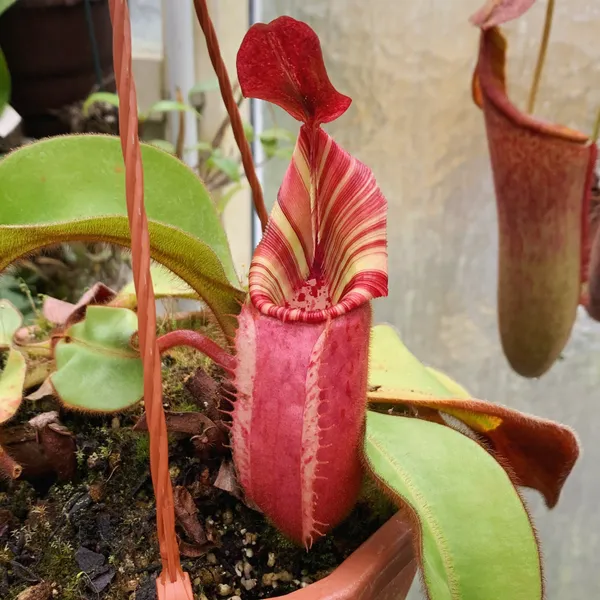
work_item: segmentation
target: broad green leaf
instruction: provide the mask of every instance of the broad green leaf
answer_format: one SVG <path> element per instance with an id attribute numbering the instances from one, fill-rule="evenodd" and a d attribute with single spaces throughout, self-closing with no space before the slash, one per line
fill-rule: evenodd
<path id="1" fill-rule="evenodd" d="M 8 8 L 14 4 L 17 0 L 0 0 L 0 15 L 2 15 Z"/>
<path id="2" fill-rule="evenodd" d="M 0 47 L 0 118 L 6 105 L 9 103 L 11 94 L 11 79 L 9 70 L 3 53 Z"/>
<path id="3" fill-rule="evenodd" d="M 11 418 L 16 412 L 21 404 L 26 373 L 26 364 L 24 356 L 17 350 L 11 349 L 8 353 L 3 369 L 0 365 L 0 424 Z"/>
<path id="4" fill-rule="evenodd" d="M 130 243 L 124 188 L 124 169 L 119 139 L 107 136 L 67 136 L 43 140 L 15 151 L 0 162 L 0 270 L 24 254 L 48 245 L 75 240 L 103 241 L 126 246 Z M 176 158 L 152 146 L 142 145 L 145 189 L 145 203 L 149 221 L 152 257 L 190 285 L 214 312 L 226 332 L 233 333 L 237 311 L 245 295 L 237 288 L 238 282 L 226 237 L 213 203 L 199 178 Z"/>
<path id="5" fill-rule="evenodd" d="M 158 148 L 164 151 L 174 155 L 176 154 L 176 149 L 174 145 L 166 140 L 159 139 L 149 140 L 149 144 Z"/>
<path id="6" fill-rule="evenodd" d="M 102 306 L 89 306 L 84 320 L 70 327 L 67 331 L 67 338 L 58 342 L 55 348 L 56 372 L 51 375 L 51 382 L 60 399 L 69 407 L 94 412 L 112 412 L 126 409 L 140 400 L 143 394 L 143 370 L 139 352 L 132 347 L 131 339 L 138 329 L 137 316 L 132 310 Z"/>
<path id="7" fill-rule="evenodd" d="M 17 330 L 22 326 L 23 318 L 21 314 L 10 301 L 3 299 L 0 302 L 0 351 L 8 349 L 12 346 L 13 337 Z"/>
<path id="8" fill-rule="evenodd" d="M 431 367 L 424 367 L 428 372 L 436 377 L 441 384 L 449 391 L 453 398 L 471 398 L 472 396 L 467 390 L 445 373 Z"/>
<path id="9" fill-rule="evenodd" d="M 454 392 L 435 374 L 424 366 L 403 344 L 394 328 L 388 325 L 378 325 L 372 328 L 369 371 L 369 385 L 376 395 L 393 395 L 399 399 L 438 398 L 450 398 L 455 397 Z"/>
<path id="10" fill-rule="evenodd" d="M 530 520 L 523 503 L 506 472 L 479 444 L 462 434 L 444 426 L 420 420 L 387 415 L 368 411 L 365 449 L 368 466 L 382 484 L 411 509 L 418 532 L 415 536 L 418 544 L 417 551 L 430 600 L 540 600 L 542 596 L 541 559 Z"/>
<path id="11" fill-rule="evenodd" d="M 105 103 L 119 108 L 119 99 L 117 94 L 108 92 L 97 92 L 90 95 L 84 102 L 82 108 L 82 112 L 84 116 L 88 115 L 90 107 L 95 103 Z"/>
<path id="12" fill-rule="evenodd" d="M 569 428 L 557 423 L 520 412 L 496 403 L 473 399 L 465 389 L 444 373 L 425 366 L 408 351 L 393 328 L 385 325 L 373 327 L 370 354 L 368 400 L 373 405 L 398 404 L 416 409 L 418 417 L 464 430 L 465 425 L 476 433 L 484 445 L 512 475 L 515 481 L 520 485 L 538 490 L 542 493 L 549 507 L 555 506 L 558 501 L 562 488 L 579 455 L 578 439 Z"/>
<path id="13" fill-rule="evenodd" d="M 194 95 L 208 92 L 218 90 L 219 86 L 218 79 L 216 78 L 196 83 L 189 91 L 189 96 L 190 100 Z"/>
<path id="14" fill-rule="evenodd" d="M 157 299 L 168 297 L 172 297 L 190 299 L 198 299 L 198 295 L 182 280 L 160 265 L 151 264 L 151 272 L 154 292 Z M 132 309 L 137 307 L 137 300 L 133 281 L 122 288 L 115 299 L 112 300 L 110 304 L 114 306 L 127 307 Z"/>
<path id="15" fill-rule="evenodd" d="M 240 171 L 238 162 L 236 160 L 222 156 L 219 151 L 215 151 L 212 156 L 208 159 L 206 163 L 208 167 L 214 168 L 226 174 L 232 181 L 239 182 L 240 180 Z"/>

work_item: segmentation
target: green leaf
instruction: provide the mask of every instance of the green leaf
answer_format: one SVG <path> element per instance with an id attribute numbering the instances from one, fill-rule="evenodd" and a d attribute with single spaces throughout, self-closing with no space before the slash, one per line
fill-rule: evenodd
<path id="1" fill-rule="evenodd" d="M 8 352 L 8 355 L 5 365 L 0 371 L 0 423 L 7 421 L 15 414 L 21 404 L 26 373 L 26 364 L 24 356 L 17 350 L 13 349 Z"/>
<path id="2" fill-rule="evenodd" d="M 1 15 L 17 1 L 18 0 L 0 0 L 0 15 Z"/>
<path id="3" fill-rule="evenodd" d="M 119 108 L 119 99 L 117 94 L 108 92 L 97 92 L 90 95 L 84 102 L 82 108 L 82 112 L 84 116 L 88 115 L 90 107 L 95 103 L 105 103 L 113 106 Z"/>
<path id="4" fill-rule="evenodd" d="M 160 100 L 150 107 L 146 112 L 146 116 L 153 114 L 173 112 L 191 112 L 200 118 L 199 114 L 193 106 L 173 100 Z"/>
<path id="5" fill-rule="evenodd" d="M 275 142 L 281 142 L 283 141 L 292 144 L 296 141 L 296 135 L 290 131 L 284 128 L 274 127 L 262 131 L 260 135 L 260 139 L 262 143 L 267 144 Z"/>
<path id="6" fill-rule="evenodd" d="M 240 178 L 239 165 L 236 160 L 222 156 L 218 150 L 215 150 L 212 156 L 206 161 L 206 165 L 211 168 L 213 168 L 223 172 L 230 179 L 235 182 L 239 182 Z"/>
<path id="7" fill-rule="evenodd" d="M 148 144 L 158 148 L 170 154 L 175 155 L 176 153 L 176 148 L 172 143 L 165 140 L 160 139 L 148 140 Z"/>
<path id="8" fill-rule="evenodd" d="M 246 121 L 243 121 L 244 134 L 248 142 L 252 142 L 254 139 L 254 129 L 251 123 Z"/>
<path id="9" fill-rule="evenodd" d="M 367 463 L 379 481 L 399 499 L 410 508 L 419 531 L 415 536 L 418 544 L 417 551 L 430 600 L 480 600 L 484 599 L 537 600 L 542 599 L 542 585 L 540 556 L 532 526 L 522 501 L 505 471 L 479 444 L 462 434 L 444 426 L 420 420 L 393 416 L 368 411 L 365 448 Z"/>
<path id="10" fill-rule="evenodd" d="M 9 103 L 11 94 L 11 79 L 9 70 L 3 53 L 0 47 L 0 117 L 5 107 Z"/>
<path id="11" fill-rule="evenodd" d="M 441 381 L 441 374 L 436 375 L 433 370 L 427 368 L 407 349 L 400 339 L 395 329 L 388 325 L 378 325 L 372 328 L 371 344 L 369 359 L 369 386 L 379 392 L 394 396 L 399 399 L 438 398 L 451 398 L 456 397 L 454 391 L 448 388 L 447 381 Z"/>
<path id="12" fill-rule="evenodd" d="M 186 283 L 169 271 L 160 265 L 154 264 L 150 266 L 154 292 L 157 299 L 168 297 L 172 297 L 198 300 L 198 295 Z M 132 308 L 136 308 L 137 306 L 134 283 L 131 282 L 121 289 L 116 298 L 111 301 L 111 305 Z"/>
<path id="13" fill-rule="evenodd" d="M 143 369 L 139 353 L 131 344 L 132 337 L 137 331 L 138 326 L 136 313 L 127 309 L 102 306 L 88 306 L 85 320 L 70 327 L 67 331 L 67 338 L 58 342 L 55 348 L 56 372 L 50 376 L 53 387 L 64 404 L 72 408 L 96 412 L 111 412 L 123 410 L 137 403 L 143 397 Z"/>
<path id="14" fill-rule="evenodd" d="M 124 167 L 118 138 L 107 136 L 66 136 L 47 139 L 22 147 L 0 162 L 0 270 L 22 255 L 45 246 L 76 240 L 102 241 L 126 246 L 130 244 L 129 229 L 126 215 Z M 239 285 L 225 234 L 212 201 L 199 178 L 186 166 L 174 157 L 151 146 L 142 145 L 145 189 L 145 201 L 149 222 L 152 257 L 190 285 L 213 311 L 226 332 L 233 334 L 236 324 L 235 318 L 245 294 L 234 286 Z"/>
<path id="15" fill-rule="evenodd" d="M 14 335 L 18 329 L 22 326 L 23 318 L 21 314 L 12 303 L 5 299 L 1 299 L 0 302 L 0 351 L 3 350 L 9 349 L 12 345 Z"/>
<path id="16" fill-rule="evenodd" d="M 238 183 L 228 188 L 226 192 L 222 193 L 218 198 L 216 204 L 216 208 L 219 215 L 221 215 L 225 210 L 228 204 L 233 197 L 245 187 L 243 183 Z"/>
<path id="17" fill-rule="evenodd" d="M 202 151 L 211 152 L 211 154 L 214 150 L 213 146 L 210 143 L 206 142 L 198 142 L 198 143 L 191 146 L 185 148 L 186 151 Z"/>
<path id="18" fill-rule="evenodd" d="M 193 86 L 190 90 L 188 95 L 190 99 L 197 94 L 218 90 L 219 86 L 218 79 L 214 78 L 215 79 L 206 80 L 198 83 Z"/>

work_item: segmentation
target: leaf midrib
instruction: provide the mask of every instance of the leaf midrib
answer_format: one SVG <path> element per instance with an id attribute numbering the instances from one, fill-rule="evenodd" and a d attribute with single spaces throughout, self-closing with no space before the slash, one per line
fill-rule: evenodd
<path id="1" fill-rule="evenodd" d="M 448 582 L 448 586 L 452 600 L 460 600 L 460 593 L 458 580 L 456 578 L 455 573 L 450 554 L 447 549 L 447 544 L 446 540 L 442 534 L 441 530 L 430 509 L 429 505 L 413 483 L 409 475 L 385 450 L 373 437 L 372 434 L 367 434 L 367 440 L 395 470 L 399 472 L 406 486 L 412 495 L 412 499 L 420 502 L 418 510 L 414 507 L 418 517 L 423 519 L 427 523 L 439 550 L 445 570 L 446 578 Z M 427 578 L 426 572 L 423 572 L 423 576 Z M 395 490 L 401 497 L 401 493 Z M 372 461 L 369 461 L 373 467 Z M 422 551 L 424 555 L 424 547 Z"/>

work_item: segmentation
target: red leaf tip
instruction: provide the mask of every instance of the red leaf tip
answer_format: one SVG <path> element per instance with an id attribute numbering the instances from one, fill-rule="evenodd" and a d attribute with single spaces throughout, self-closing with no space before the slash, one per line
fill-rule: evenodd
<path id="1" fill-rule="evenodd" d="M 287 16 L 282 16 L 267 24 L 259 23 L 253 25 L 245 35 L 237 56 L 237 69 L 239 82 L 244 96 L 268 101 L 281 107 L 297 120 L 309 124 L 317 125 L 335 120 L 347 110 L 351 102 L 350 98 L 338 92 L 330 82 L 326 69 L 318 36 L 307 24 Z"/>

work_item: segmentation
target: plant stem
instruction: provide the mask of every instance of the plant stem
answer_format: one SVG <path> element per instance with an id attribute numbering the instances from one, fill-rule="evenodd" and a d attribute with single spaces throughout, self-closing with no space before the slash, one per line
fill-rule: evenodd
<path id="1" fill-rule="evenodd" d="M 597 142 L 600 136 L 600 110 L 599 108 L 595 123 L 592 133 L 591 139 L 595 144 Z"/>
<path id="2" fill-rule="evenodd" d="M 189 330 L 178 330 L 162 335 L 157 339 L 158 349 L 161 354 L 167 350 L 177 346 L 188 346 L 197 349 L 225 369 L 229 371 L 233 371 L 236 362 L 234 357 L 227 352 L 219 345 L 205 336 L 195 331 Z"/>
<path id="3" fill-rule="evenodd" d="M 533 80 L 527 104 L 527 111 L 529 114 L 533 113 L 542 72 L 546 56 L 551 29 L 555 4 L 555 0 L 548 0 L 543 33 Z"/>

